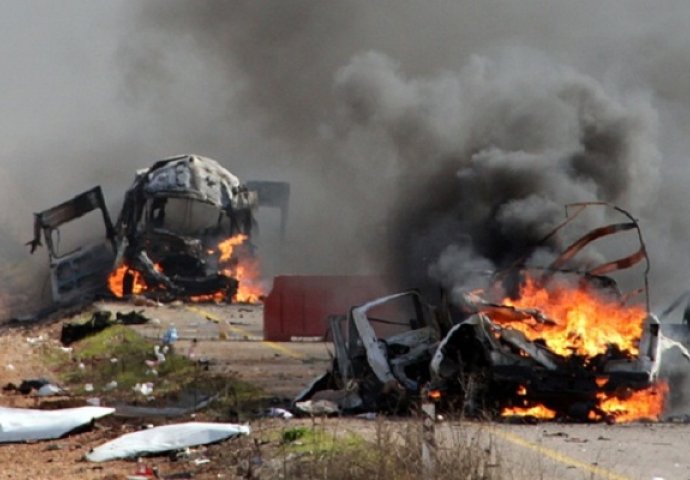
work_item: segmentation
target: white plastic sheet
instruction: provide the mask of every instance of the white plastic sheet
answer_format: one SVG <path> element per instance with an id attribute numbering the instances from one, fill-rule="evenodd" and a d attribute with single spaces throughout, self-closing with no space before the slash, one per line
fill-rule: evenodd
<path id="1" fill-rule="evenodd" d="M 86 455 L 86 460 L 98 462 L 177 450 L 189 447 L 217 442 L 238 435 L 249 434 L 250 430 L 248 425 L 221 423 L 187 422 L 189 423 L 166 425 L 123 435 L 94 449 Z"/>
<path id="2" fill-rule="evenodd" d="M 55 410 L 42 410 L 0 407 L 0 443 L 17 442 L 58 438 L 79 427 L 89 423 L 93 420 L 113 413 L 116 409 L 110 408 L 90 406 Z"/>

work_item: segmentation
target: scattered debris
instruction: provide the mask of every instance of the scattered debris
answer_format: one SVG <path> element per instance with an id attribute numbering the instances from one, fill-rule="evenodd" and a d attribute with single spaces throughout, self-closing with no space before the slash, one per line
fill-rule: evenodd
<path id="1" fill-rule="evenodd" d="M 93 462 L 100 462 L 117 459 L 164 453 L 194 446 L 208 444 L 217 442 L 240 435 L 247 435 L 251 432 L 249 426 L 236 424 L 191 422 L 187 423 L 166 425 L 123 435 L 94 449 L 86 455 L 86 459 Z"/>
<path id="2" fill-rule="evenodd" d="M 154 478 L 158 478 L 158 474 L 157 470 L 146 464 L 139 458 L 137 461 L 137 467 L 133 475 L 130 475 L 126 478 L 129 480 L 149 480 Z"/>
<path id="3" fill-rule="evenodd" d="M 45 337 L 42 335 L 40 335 L 36 337 L 27 337 L 26 340 L 30 345 L 35 345 L 41 343 L 45 341 Z"/>
<path id="4" fill-rule="evenodd" d="M 295 416 L 286 409 L 277 407 L 271 407 L 266 412 L 265 416 L 271 418 L 281 418 L 287 420 L 291 419 Z"/>
<path id="5" fill-rule="evenodd" d="M 103 390 L 106 391 L 108 391 L 116 389 L 118 386 L 118 382 L 114 380 L 112 380 L 105 385 L 103 386 Z"/>
<path id="6" fill-rule="evenodd" d="M 117 322 L 126 325 L 142 325 L 151 322 L 155 323 L 154 320 L 144 315 L 142 311 L 135 311 L 133 310 L 128 313 L 118 312 L 116 314 L 116 318 Z"/>
<path id="7" fill-rule="evenodd" d="M 140 394 L 145 396 L 149 396 L 153 393 L 154 385 L 154 384 L 150 382 L 145 382 L 147 383 L 138 383 L 133 387 L 132 388 L 135 392 L 140 393 Z"/>
<path id="8" fill-rule="evenodd" d="M 166 330 L 166 331 L 163 336 L 162 341 L 164 345 L 171 345 L 175 343 L 178 339 L 179 338 L 178 333 L 176 327 L 172 326 Z"/>
<path id="9" fill-rule="evenodd" d="M 64 324 L 62 328 L 60 340 L 63 345 L 68 346 L 88 336 L 93 335 L 111 326 L 111 312 L 107 311 L 96 311 L 88 321 L 81 323 L 77 322 Z"/>
<path id="10" fill-rule="evenodd" d="M 380 298 L 353 309 L 347 317 L 334 316 L 329 319 L 335 352 L 333 366 L 329 372 L 313 381 L 295 400 L 297 408 L 314 415 L 315 405 L 303 401 L 330 392 L 329 397 L 333 400 L 325 413 L 334 413 L 340 410 L 355 413 L 385 410 L 392 411 L 402 411 L 419 398 L 420 388 L 430 380 L 428 367 L 439 339 L 440 327 L 433 308 L 424 301 L 417 291 L 409 291 Z"/>
<path id="11" fill-rule="evenodd" d="M 112 319 L 112 313 L 109 311 L 102 311 L 100 310 L 93 313 L 92 317 L 87 322 L 73 322 L 64 324 L 62 328 L 60 340 L 63 345 L 67 346 L 78 341 L 95 334 L 117 324 L 132 325 L 139 325 L 147 323 L 151 320 L 140 312 L 133 311 L 126 314 L 117 313 L 115 319 Z"/>
<path id="12" fill-rule="evenodd" d="M 49 383 L 40 387 L 37 391 L 37 396 L 47 396 L 62 395 L 66 394 L 65 390 L 51 383 Z"/>
<path id="13" fill-rule="evenodd" d="M 89 406 L 87 407 L 71 408 L 55 410 L 42 410 L 0 407 L 0 443 L 18 442 L 59 438 L 78 428 L 91 424 L 94 420 L 113 413 L 116 409 L 110 408 Z"/>
<path id="14" fill-rule="evenodd" d="M 4 391 L 17 391 L 22 394 L 27 395 L 31 394 L 34 391 L 39 391 L 43 387 L 51 383 L 49 379 L 39 378 L 41 379 L 33 379 L 23 380 L 18 388 L 14 383 L 7 383 L 2 389 Z"/>
<path id="15" fill-rule="evenodd" d="M 374 420 L 378 417 L 377 416 L 376 412 L 364 412 L 366 413 L 357 414 L 356 417 L 357 418 L 365 420 Z"/>
<path id="16" fill-rule="evenodd" d="M 295 408 L 301 412 L 311 415 L 319 416 L 320 415 L 331 415 L 340 413 L 340 408 L 336 403 L 328 400 L 307 400 L 295 403 Z"/>
<path id="17" fill-rule="evenodd" d="M 165 417 L 171 418 L 189 415 L 206 407 L 213 401 L 218 398 L 218 394 L 212 396 L 189 392 L 186 395 L 182 393 L 175 403 L 175 404 L 159 406 L 148 406 L 117 404 L 112 405 L 116 408 L 116 415 L 120 417 L 136 417 L 140 418 Z"/>

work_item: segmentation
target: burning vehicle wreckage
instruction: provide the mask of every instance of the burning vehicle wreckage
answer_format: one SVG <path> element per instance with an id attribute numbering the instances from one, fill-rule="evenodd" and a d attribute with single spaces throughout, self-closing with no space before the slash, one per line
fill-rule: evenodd
<path id="1" fill-rule="evenodd" d="M 573 242 L 545 267 L 529 266 L 524 259 L 506 270 L 486 272 L 483 288 L 455 292 L 453 305 L 444 300 L 441 307 L 430 306 L 417 291 L 398 293 L 352 308 L 348 315 L 329 318 L 335 354 L 331 370 L 315 380 L 294 400 L 297 407 L 305 410 L 319 399 L 335 400 L 338 412 L 355 413 L 378 411 L 401 413 L 410 410 L 423 396 L 436 402 L 442 410 L 478 416 L 617 422 L 660 418 L 669 386 L 659 375 L 663 351 L 677 347 L 687 361 L 690 355 L 683 345 L 662 335 L 658 318 L 650 312 L 647 282 L 649 262 L 638 222 L 624 210 L 613 207 L 626 221 L 596 228 Z M 587 269 L 576 268 L 576 255 L 596 240 L 625 232 L 636 234 L 637 252 Z M 611 275 L 636 266 L 644 269 L 642 286 L 624 295 Z M 566 207 L 566 220 L 544 238 L 544 242 L 556 235 L 585 209 L 606 205 L 587 203 Z"/>
<path id="2" fill-rule="evenodd" d="M 117 222 L 113 226 L 100 186 L 96 187 L 48 210 L 35 214 L 34 237 L 30 244 L 32 253 L 40 246 L 43 237 L 48 250 L 53 299 L 57 305 L 75 304 L 105 294 L 123 297 L 131 294 L 142 295 L 161 301 L 179 299 L 191 301 L 226 301 L 255 302 L 263 292 L 258 281 L 258 265 L 251 236 L 256 227 L 254 213 L 259 206 L 275 207 L 281 210 L 281 235 L 285 228 L 289 197 L 289 183 L 260 181 L 244 183 L 214 160 L 196 155 L 182 155 L 158 161 L 149 168 L 138 171 L 133 184 L 126 194 Z M 100 210 L 105 228 L 105 240 L 81 246 L 66 253 L 60 251 L 60 227 L 96 210 Z"/>

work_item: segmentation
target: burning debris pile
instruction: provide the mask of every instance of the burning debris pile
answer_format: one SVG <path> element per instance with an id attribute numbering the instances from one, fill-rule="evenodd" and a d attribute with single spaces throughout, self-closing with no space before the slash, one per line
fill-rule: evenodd
<path id="1" fill-rule="evenodd" d="M 624 210 L 615 209 L 626 217 L 626 222 L 596 228 L 573 242 L 546 267 L 534 267 L 521 260 L 509 268 L 489 273 L 484 288 L 452 292 L 454 303 L 434 309 L 413 292 L 389 296 L 353 309 L 348 318 L 331 319 L 335 351 L 333 370 L 315 381 L 297 400 L 317 398 L 322 390 L 335 390 L 339 408 L 346 411 L 403 410 L 424 392 L 446 408 L 475 415 L 526 416 L 547 419 L 620 422 L 660 418 L 668 388 L 658 375 L 663 350 L 675 346 L 690 358 L 682 346 L 662 336 L 658 319 L 649 310 L 646 276 L 650 266 L 637 221 Z M 573 258 L 595 240 L 626 231 L 636 232 L 640 245 L 636 253 L 587 268 Z M 633 267 L 644 261 L 644 285 L 624 296 L 610 274 Z M 545 238 L 553 237 L 591 204 L 582 204 Z M 412 299 L 413 307 L 403 311 L 395 304 L 405 299 Z"/>
<path id="2" fill-rule="evenodd" d="M 289 194 L 289 185 L 281 182 L 251 182 L 251 189 L 214 160 L 196 155 L 183 155 L 159 161 L 149 168 L 139 171 L 132 186 L 126 193 L 123 206 L 116 224 L 112 224 L 99 186 L 49 210 L 36 214 L 32 252 L 40 245 L 42 232 L 49 249 L 54 300 L 61 304 L 74 302 L 98 294 L 106 288 L 116 297 L 143 295 L 161 301 L 180 299 L 191 301 L 219 301 L 258 302 L 264 293 L 260 278 L 259 263 L 250 237 L 256 225 L 254 214 L 259 205 L 281 208 L 283 229 Z M 101 210 L 106 228 L 106 242 L 79 248 L 62 256 L 55 247 L 54 237 L 59 238 L 58 227 L 97 209 Z"/>

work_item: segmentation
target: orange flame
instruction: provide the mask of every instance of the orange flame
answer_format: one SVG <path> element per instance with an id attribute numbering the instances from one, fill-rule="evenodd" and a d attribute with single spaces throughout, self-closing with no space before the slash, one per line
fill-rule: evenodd
<path id="1" fill-rule="evenodd" d="M 597 397 L 600 409 L 611 417 L 615 422 L 620 423 L 629 422 L 637 420 L 658 420 L 663 412 L 666 397 L 669 391 L 669 387 L 667 383 L 662 381 L 654 385 L 647 389 L 631 392 L 625 398 L 621 398 L 601 392 L 597 393 Z M 590 412 L 589 418 L 593 420 L 602 420 L 601 416 L 594 412 Z"/>
<path id="2" fill-rule="evenodd" d="M 238 250 L 248 239 L 248 235 L 238 234 L 220 242 L 217 246 L 217 250 L 211 249 L 207 250 L 207 255 L 213 255 L 218 252 L 219 269 L 221 274 L 238 280 L 239 284 L 236 295 L 232 300 L 244 303 L 259 303 L 265 294 L 265 290 L 260 278 L 260 266 L 258 260 L 250 254 L 243 254 L 243 250 Z M 148 290 L 142 274 L 127 264 L 124 264 L 111 272 L 108 278 L 108 289 L 117 297 L 121 299 L 124 295 L 124 280 L 126 275 L 132 275 L 133 281 L 132 294 L 140 294 Z M 220 302 L 228 300 L 224 291 L 219 291 L 208 294 L 189 297 L 191 302 Z M 156 263 L 155 267 L 158 271 L 162 271 L 160 265 Z"/>
<path id="3" fill-rule="evenodd" d="M 434 402 L 439 401 L 442 397 L 442 392 L 439 390 L 430 390 L 427 395 L 429 400 Z"/>
<path id="4" fill-rule="evenodd" d="M 528 416 L 540 419 L 550 420 L 556 418 L 556 412 L 542 405 L 536 405 L 531 407 L 507 407 L 502 410 L 501 415 L 504 416 L 515 416 L 524 417 Z"/>
<path id="5" fill-rule="evenodd" d="M 552 282 L 547 286 L 542 286 L 529 276 L 522 285 L 518 299 L 505 298 L 502 304 L 524 310 L 532 309 L 541 313 L 547 321 L 532 314 L 525 315 L 499 309 L 486 312 L 494 322 L 522 332 L 530 340 L 542 340 L 551 351 L 562 356 L 578 355 L 588 359 L 607 352 L 612 345 L 629 355 L 637 355 L 646 312 L 642 306 L 625 306 L 617 299 L 605 297 L 582 285 L 576 287 L 560 282 Z M 612 419 L 617 422 L 628 422 L 641 419 L 658 420 L 662 413 L 669 386 L 665 383 L 659 383 L 645 390 L 607 393 L 599 390 L 596 394 L 597 405 L 588 415 L 589 419 L 597 421 Z M 554 418 L 556 413 L 541 404 L 531 407 L 504 408 L 502 415 L 528 415 L 544 419 Z M 598 389 L 604 388 L 609 380 L 606 376 L 599 376 L 593 379 Z M 516 393 L 523 397 L 527 392 L 521 385 Z"/>
<path id="6" fill-rule="evenodd" d="M 238 234 L 220 242 L 217 246 L 219 254 L 220 273 L 228 277 L 237 279 L 239 283 L 237 292 L 233 300 L 242 303 L 259 303 L 265 294 L 265 290 L 260 280 L 260 268 L 258 260 L 250 255 L 245 255 L 236 247 L 242 247 L 248 239 L 248 235 Z M 216 292 L 211 294 L 191 297 L 192 302 L 220 302 L 226 300 L 224 292 Z M 209 251 L 210 255 L 215 253 L 214 249 Z"/>
<path id="7" fill-rule="evenodd" d="M 109 290 L 118 298 L 122 298 L 124 295 L 124 279 L 127 274 L 131 274 L 133 278 L 132 287 L 132 293 L 136 295 L 143 293 L 148 288 L 141 273 L 126 264 L 122 264 L 121 266 L 111 272 L 107 281 Z"/>
<path id="8" fill-rule="evenodd" d="M 258 261 L 254 258 L 248 258 L 239 262 L 236 268 L 235 273 L 236 277 L 239 282 L 238 290 L 236 296 L 236 301 L 244 303 L 258 303 L 265 294 L 264 288 L 260 281 L 260 273 Z"/>
<path id="9" fill-rule="evenodd" d="M 227 262 L 231 260 L 233 253 L 235 247 L 243 244 L 248 238 L 248 236 L 243 234 L 238 234 L 218 243 L 218 249 L 220 253 L 219 262 Z"/>
<path id="10" fill-rule="evenodd" d="M 605 386 L 608 381 L 608 378 L 604 377 L 597 377 L 595 380 L 597 387 L 601 388 Z"/>
<path id="11" fill-rule="evenodd" d="M 492 319 L 499 323 L 508 323 L 510 327 L 523 332 L 529 340 L 543 339 L 550 350 L 560 355 L 567 356 L 575 354 L 590 357 L 605 353 L 611 344 L 617 345 L 621 350 L 633 355 L 638 354 L 638 343 L 642 333 L 645 310 L 639 306 L 623 306 L 616 300 L 602 297 L 585 288 L 575 288 L 562 284 L 551 285 L 547 288 L 541 287 L 531 278 L 527 278 L 521 289 L 519 299 L 505 299 L 502 304 L 527 309 L 537 309 L 556 324 L 542 324 L 536 318 L 529 321 L 521 317 L 491 313 Z"/>

